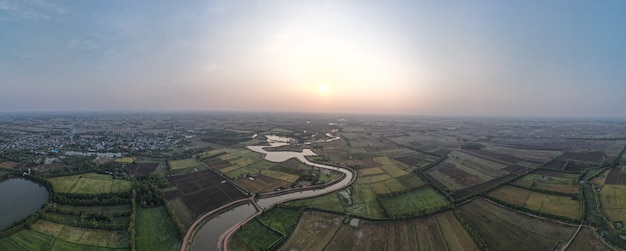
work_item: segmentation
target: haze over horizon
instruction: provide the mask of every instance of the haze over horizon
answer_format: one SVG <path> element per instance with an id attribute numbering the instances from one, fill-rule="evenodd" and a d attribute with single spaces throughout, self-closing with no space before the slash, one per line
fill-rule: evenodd
<path id="1" fill-rule="evenodd" d="M 618 1 L 457 1 L 453 2 L 361 1 L 58 1 L 35 0 L 23 1 L 0 0 L 0 111 L 113 111 L 212 110 L 302 112 L 433 114 L 444 115 L 524 116 L 626 117 L 626 25 L 626 3 Z"/>

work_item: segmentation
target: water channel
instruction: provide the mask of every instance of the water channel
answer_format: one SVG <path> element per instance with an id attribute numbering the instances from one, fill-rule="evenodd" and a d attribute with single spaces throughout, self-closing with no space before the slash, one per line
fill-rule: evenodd
<path id="1" fill-rule="evenodd" d="M 269 208 L 276 204 L 289 200 L 307 198 L 325 194 L 339 190 L 349 185 L 353 178 L 353 173 L 345 169 L 311 162 L 304 157 L 317 155 L 309 149 L 305 149 L 301 152 L 281 151 L 273 151 L 267 152 L 264 148 L 281 146 L 288 144 L 290 139 L 270 135 L 266 136 L 271 146 L 248 146 L 247 148 L 255 152 L 263 154 L 263 158 L 272 162 L 283 162 L 289 159 L 294 158 L 310 166 L 341 172 L 345 174 L 344 178 L 340 181 L 332 185 L 322 189 L 301 191 L 264 198 L 258 199 L 257 204 L 262 208 Z M 219 236 L 227 230 L 255 213 L 256 209 L 251 204 L 244 204 L 234 208 L 208 220 L 197 232 L 191 248 L 193 251 L 208 250 L 216 250 Z"/>
<path id="2" fill-rule="evenodd" d="M 26 218 L 41 209 L 41 206 L 45 204 L 48 199 L 49 194 L 45 187 L 32 181 L 21 178 L 13 178 L 0 182 L 0 231 L 12 225 L 12 224 Z"/>

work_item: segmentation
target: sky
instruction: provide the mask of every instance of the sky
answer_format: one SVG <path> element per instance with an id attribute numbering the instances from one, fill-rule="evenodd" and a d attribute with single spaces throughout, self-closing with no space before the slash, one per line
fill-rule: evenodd
<path id="1" fill-rule="evenodd" d="M 430 115 L 576 117 L 626 117 L 626 1 L 486 1 L 157 1 L 98 1 L 0 0 L 0 111 L 250 111 L 407 114 Z"/>

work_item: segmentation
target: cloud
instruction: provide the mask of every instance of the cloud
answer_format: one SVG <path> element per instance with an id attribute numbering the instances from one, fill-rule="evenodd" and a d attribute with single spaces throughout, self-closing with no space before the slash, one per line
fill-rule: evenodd
<path id="1" fill-rule="evenodd" d="M 48 19 L 54 15 L 67 14 L 67 9 L 58 5 L 43 1 L 39 0 L 34 1 L 0 1 L 0 21 L 16 19 L 27 20 L 31 20 L 35 21 Z M 1 15 L 3 11 L 5 14 Z"/>

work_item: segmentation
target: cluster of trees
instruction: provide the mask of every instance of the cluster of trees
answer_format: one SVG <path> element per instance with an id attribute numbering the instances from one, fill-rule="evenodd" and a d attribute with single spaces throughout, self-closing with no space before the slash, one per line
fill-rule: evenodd
<path id="1" fill-rule="evenodd" d="M 163 205 L 165 200 L 166 200 L 162 192 L 159 191 L 159 188 L 167 187 L 168 185 L 167 181 L 163 178 L 155 176 L 147 176 L 143 177 L 139 177 L 134 184 L 134 189 L 136 190 L 137 196 L 140 202 L 143 207 L 153 207 Z"/>
<path id="2" fill-rule="evenodd" d="M 164 204 L 168 213 L 170 217 L 174 223 L 178 231 L 179 235 L 179 236 L 183 236 L 185 234 L 186 230 L 185 226 L 181 223 L 179 219 L 176 215 L 175 211 L 167 201 L 168 200 L 164 200 Z"/>

